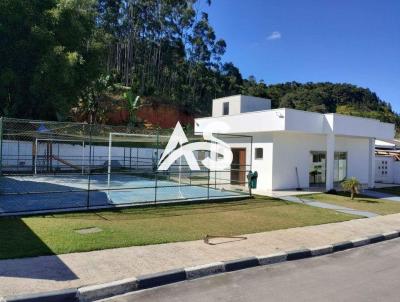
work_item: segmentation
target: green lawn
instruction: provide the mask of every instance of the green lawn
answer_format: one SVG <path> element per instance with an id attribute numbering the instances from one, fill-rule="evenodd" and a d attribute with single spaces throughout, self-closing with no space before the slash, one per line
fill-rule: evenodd
<path id="1" fill-rule="evenodd" d="M 135 208 L 112 211 L 105 211 L 37 216 L 21 218 L 0 218 L 0 258 L 11 258 L 85 251 L 119 247 L 165 243 L 201 239 L 207 234 L 214 235 L 235 235 L 273 230 L 343 221 L 358 218 L 358 216 L 337 213 L 333 211 L 315 208 L 299 204 L 286 202 L 274 199 L 256 197 L 258 198 L 238 201 L 211 203 L 173 205 L 141 208 Z M 74 230 L 90 227 L 102 228 L 101 232 L 83 235 L 78 233 Z"/>
<path id="2" fill-rule="evenodd" d="M 359 210 L 368 211 L 383 215 L 396 213 L 400 213 L 400 203 L 396 202 L 386 201 L 370 197 L 359 195 L 354 198 L 355 199 L 351 201 L 349 193 L 340 192 L 336 195 L 323 193 L 304 196 L 300 196 L 307 199 L 309 199 L 334 204 Z"/>

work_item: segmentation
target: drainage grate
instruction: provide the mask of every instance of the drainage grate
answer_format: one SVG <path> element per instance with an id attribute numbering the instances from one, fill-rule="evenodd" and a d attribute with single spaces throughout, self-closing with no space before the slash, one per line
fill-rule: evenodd
<path id="1" fill-rule="evenodd" d="M 73 230 L 76 232 L 80 234 L 86 234 L 97 233 L 102 231 L 102 229 L 98 227 L 88 227 L 90 228 L 85 228 Z"/>

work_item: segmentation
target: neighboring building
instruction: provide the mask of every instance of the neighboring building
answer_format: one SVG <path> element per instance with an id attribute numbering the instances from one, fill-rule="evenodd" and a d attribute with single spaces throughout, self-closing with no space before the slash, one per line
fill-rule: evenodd
<path id="1" fill-rule="evenodd" d="M 361 182 L 373 188 L 375 179 L 375 139 L 394 140 L 394 125 L 371 119 L 335 114 L 323 114 L 283 108 L 277 109 L 271 109 L 270 100 L 238 95 L 219 99 L 213 101 L 212 117 L 201 118 L 195 119 L 195 132 L 202 132 L 204 128 L 212 122 L 219 121 L 226 123 L 229 127 L 229 134 L 247 135 L 252 136 L 252 143 L 244 139 L 242 144 L 237 142 L 230 144 L 228 139 L 226 142 L 231 145 L 234 157 L 232 166 L 241 172 L 230 171 L 230 182 L 241 181 L 246 181 L 244 170 L 251 165 L 251 171 L 258 171 L 258 185 L 254 193 L 260 193 L 264 191 L 297 188 L 306 188 L 314 186 L 323 186 L 328 190 L 334 188 L 335 184 L 347 177 L 356 176 Z"/>
<path id="2" fill-rule="evenodd" d="M 399 141 L 395 140 L 390 141 L 386 141 L 376 140 L 375 143 L 375 182 L 379 183 L 394 184 L 400 184 L 400 150 L 398 149 Z"/>

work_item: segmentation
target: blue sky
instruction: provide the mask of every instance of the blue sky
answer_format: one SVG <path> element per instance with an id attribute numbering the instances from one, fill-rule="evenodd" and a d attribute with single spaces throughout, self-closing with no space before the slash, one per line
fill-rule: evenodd
<path id="1" fill-rule="evenodd" d="M 245 77 L 253 75 L 258 79 L 263 79 L 267 84 L 291 81 L 307 82 L 314 81 L 346 82 L 369 88 L 377 93 L 380 98 L 391 103 L 395 111 L 400 112 L 400 0 L 213 0 L 211 7 L 206 9 L 209 14 L 210 21 L 216 32 L 217 36 L 225 39 L 228 47 L 223 61 L 231 61 L 238 66 Z"/>

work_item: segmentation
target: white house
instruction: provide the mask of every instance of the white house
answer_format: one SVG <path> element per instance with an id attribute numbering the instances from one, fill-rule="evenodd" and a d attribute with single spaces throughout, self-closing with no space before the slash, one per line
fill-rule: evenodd
<path id="1" fill-rule="evenodd" d="M 400 184 L 400 151 L 398 147 L 400 143 L 398 140 L 385 141 L 377 140 L 375 142 L 375 182 L 377 183 L 396 184 Z"/>
<path id="2" fill-rule="evenodd" d="M 219 121 L 226 123 L 229 128 L 228 134 L 247 135 L 253 136 L 252 143 L 245 139 L 242 143 L 235 139 L 235 143 L 226 142 L 231 145 L 234 156 L 232 166 L 244 170 L 246 165 L 258 173 L 258 185 L 254 193 L 261 193 L 265 191 L 296 188 L 306 188 L 314 186 L 323 186 L 328 190 L 334 188 L 335 184 L 347 177 L 355 176 L 363 183 L 370 187 L 374 187 L 375 175 L 375 139 L 390 140 L 394 139 L 394 124 L 384 123 L 377 120 L 336 114 L 323 114 L 284 108 L 272 109 L 270 100 L 238 95 L 213 100 L 212 117 L 201 118 L 195 119 L 195 131 L 201 133 L 204 128 L 212 122 Z M 245 181 L 245 173 L 232 171 L 230 175 L 230 181 Z"/>

